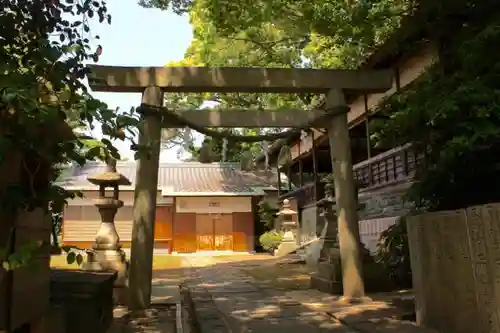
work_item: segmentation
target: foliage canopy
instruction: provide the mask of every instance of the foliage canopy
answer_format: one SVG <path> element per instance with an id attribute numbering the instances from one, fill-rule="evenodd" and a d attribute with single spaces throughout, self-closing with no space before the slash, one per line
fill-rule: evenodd
<path id="1" fill-rule="evenodd" d="M 415 202 L 422 208 L 429 210 L 455 209 L 473 205 L 500 201 L 498 177 L 500 144 L 500 87 L 498 83 L 500 76 L 500 64 L 494 55 L 496 46 L 500 36 L 500 21 L 494 20 L 485 27 L 479 28 L 468 27 L 455 34 L 455 39 L 446 46 L 447 57 L 443 58 L 411 87 L 403 92 L 392 97 L 379 107 L 382 112 L 389 116 L 388 120 L 374 122 L 375 130 L 374 138 L 381 143 L 389 141 L 396 144 L 411 142 L 416 151 L 425 155 L 425 160 L 417 176 L 417 180 L 408 193 L 409 199 Z"/>
<path id="2" fill-rule="evenodd" d="M 168 0 L 142 0 L 142 6 L 173 10 L 179 13 L 189 13 L 194 29 L 195 38 L 186 55 L 186 61 L 198 65 L 218 66 L 223 65 L 245 66 L 355 68 L 379 45 L 398 29 L 402 20 L 409 14 L 415 16 L 411 23 L 420 36 L 438 45 L 441 61 L 414 84 L 385 101 L 378 109 L 389 116 L 389 120 L 372 124 L 375 131 L 373 137 L 378 143 L 402 144 L 411 142 L 418 153 L 426 153 L 426 161 L 408 197 L 422 208 L 431 210 L 448 209 L 498 200 L 496 180 L 498 140 L 498 66 L 494 49 L 498 39 L 498 21 L 485 26 L 499 6 L 496 1 L 462 0 L 433 1 L 429 0 L 312 1 L 294 0 L 265 0 L 234 2 L 223 0 L 172 1 Z M 233 95 L 228 96 L 210 96 L 222 105 L 249 107 L 274 107 L 287 104 L 280 96 Z M 310 103 L 312 96 L 293 96 L 287 103 L 302 106 Z M 213 143 L 214 150 L 220 151 L 220 143 Z"/>
<path id="3" fill-rule="evenodd" d="M 121 158 L 110 140 L 133 138 L 133 133 L 128 126 L 137 126 L 137 120 L 132 114 L 116 112 L 89 94 L 84 83 L 87 72 L 84 63 L 90 60 L 97 61 L 102 51 L 102 46 L 92 47 L 92 43 L 99 37 L 92 35 L 91 22 L 110 23 L 112 17 L 108 14 L 105 1 L 75 0 L 45 1 L 21 1 L 9 0 L 1 2 L 0 9 L 0 69 L 3 74 L 0 79 L 0 166 L 3 171 L 15 158 L 20 156 L 22 169 L 20 177 L 1 178 L 0 187 L 0 208 L 2 214 L 40 207 L 47 210 L 48 203 L 52 201 L 52 207 L 60 207 L 65 200 L 78 194 L 54 185 L 62 166 L 74 163 L 83 164 L 90 159 Z M 104 137 L 99 141 L 86 133 L 97 124 L 101 127 Z M 4 268 L 9 266 L 8 253 L 2 256 Z"/>

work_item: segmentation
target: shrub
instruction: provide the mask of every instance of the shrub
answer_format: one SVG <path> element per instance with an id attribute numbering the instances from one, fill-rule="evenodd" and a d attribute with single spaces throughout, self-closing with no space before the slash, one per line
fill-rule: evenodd
<path id="1" fill-rule="evenodd" d="M 385 269 L 394 284 L 399 287 L 408 288 L 412 286 L 412 274 L 411 270 L 409 249 L 405 217 L 399 217 L 396 223 L 383 232 L 378 240 L 376 256 L 376 261 L 384 266 Z"/>
<path id="2" fill-rule="evenodd" d="M 277 217 L 278 209 L 274 207 L 271 206 L 267 201 L 263 200 L 258 203 L 258 211 L 260 222 L 263 224 L 266 231 L 271 230 L 275 227 L 275 221 Z"/>
<path id="3" fill-rule="evenodd" d="M 272 251 L 276 249 L 278 249 L 277 248 L 281 242 L 283 237 L 283 233 L 282 232 L 272 231 L 268 231 L 263 234 L 259 237 L 259 241 L 263 248 L 268 251 Z"/>

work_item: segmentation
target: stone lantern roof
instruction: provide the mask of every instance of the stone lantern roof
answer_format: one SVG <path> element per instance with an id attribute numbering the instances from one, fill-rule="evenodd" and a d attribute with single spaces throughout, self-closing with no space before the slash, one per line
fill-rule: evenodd
<path id="1" fill-rule="evenodd" d="M 107 162 L 107 166 L 105 171 L 96 175 L 89 175 L 87 178 L 88 181 L 93 184 L 99 186 L 127 186 L 131 185 L 131 181 L 121 174 L 117 172 L 116 167 L 116 160 L 110 158 Z"/>
<path id="2" fill-rule="evenodd" d="M 289 199 L 284 199 L 283 202 L 282 208 L 277 214 L 277 215 L 282 216 L 288 216 L 293 215 L 298 213 L 295 210 L 291 209 L 291 207 Z"/>

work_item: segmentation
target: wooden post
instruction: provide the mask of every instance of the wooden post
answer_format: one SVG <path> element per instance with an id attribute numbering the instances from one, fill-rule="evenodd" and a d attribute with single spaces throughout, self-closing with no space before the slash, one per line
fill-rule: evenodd
<path id="1" fill-rule="evenodd" d="M 277 160 L 277 172 L 278 180 L 277 178 L 278 192 L 278 197 L 282 196 L 281 195 L 281 185 L 282 187 L 281 178 L 281 172 L 279 163 Z"/>
<path id="2" fill-rule="evenodd" d="M 132 242 L 130 264 L 129 291 L 130 292 L 129 309 L 134 310 L 141 310 L 149 307 L 151 299 L 152 267 L 153 261 L 155 214 L 156 209 L 157 187 L 161 133 L 161 120 L 149 111 L 141 115 L 141 130 L 139 136 L 139 145 L 149 146 L 149 156 L 140 157 L 137 165 L 136 181 L 134 197 L 134 220 L 132 234 Z M 147 104 L 161 106 L 163 102 L 163 93 L 160 88 L 152 86 L 146 88 L 143 93 L 142 102 Z"/>
<path id="3" fill-rule="evenodd" d="M 327 94 L 326 109 L 337 109 L 338 113 L 332 118 L 328 132 L 335 192 L 336 208 L 338 221 L 339 243 L 342 267 L 343 289 L 344 297 L 346 301 L 357 301 L 365 297 L 365 292 L 362 269 L 361 250 L 362 250 L 359 233 L 359 227 L 358 223 L 356 190 L 353 171 L 347 113 L 349 108 L 345 101 L 342 90 L 332 90 Z M 341 112 L 343 108 L 345 112 Z"/>
<path id="4" fill-rule="evenodd" d="M 299 186 L 302 187 L 303 187 L 304 184 L 303 179 L 303 161 L 301 158 L 298 162 L 299 174 Z"/>
<path id="5" fill-rule="evenodd" d="M 292 190 L 291 172 L 291 167 L 293 164 L 294 163 L 290 163 L 287 167 L 287 171 L 288 185 L 288 192 L 291 192 Z"/>
<path id="6" fill-rule="evenodd" d="M 366 143 L 367 153 L 367 159 L 369 159 L 372 157 L 371 150 L 371 142 L 370 135 L 369 122 L 368 115 L 369 109 L 368 111 L 367 97 L 365 93 L 364 98 L 365 113 L 366 117 L 364 122 L 365 122 Z"/>
<path id="7" fill-rule="evenodd" d="M 317 155 L 317 150 L 314 131 L 312 133 L 312 152 L 313 172 L 314 192 L 314 202 L 318 201 L 320 197 L 320 195 L 318 195 L 318 187 L 319 183 L 318 176 Z"/>

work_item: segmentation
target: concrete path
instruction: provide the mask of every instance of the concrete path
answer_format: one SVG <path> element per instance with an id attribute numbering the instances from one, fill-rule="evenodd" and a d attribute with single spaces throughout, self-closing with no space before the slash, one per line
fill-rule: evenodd
<path id="1" fill-rule="evenodd" d="M 325 332 L 346 333 L 355 332 L 328 315 L 308 308 L 291 298 L 286 296 L 283 292 L 262 286 L 242 272 L 236 265 L 211 263 L 211 258 L 194 257 L 186 259 L 191 267 L 190 276 L 186 281 L 195 305 L 202 332 L 224 332 L 245 333 L 249 332 L 260 333 L 269 332 L 278 333 L 285 332 L 290 333 L 297 332 Z"/>
<path id="2" fill-rule="evenodd" d="M 183 277 L 176 273 L 170 273 L 162 274 L 154 273 L 152 283 L 152 291 L 151 300 L 153 304 L 177 304 L 180 300 L 179 286 L 183 281 Z"/>
<path id="3" fill-rule="evenodd" d="M 315 332 L 348 333 L 362 332 L 379 333 L 430 333 L 431 331 L 418 327 L 412 323 L 395 320 L 395 311 L 387 302 L 379 301 L 355 306 L 339 302 L 338 298 L 314 290 L 294 291 L 281 291 L 256 281 L 244 273 L 240 268 L 246 263 L 223 263 L 211 257 L 183 257 L 184 285 L 189 288 L 196 310 L 196 316 L 200 324 L 201 333 L 248 333 Z M 179 294 L 168 296 L 167 290 L 173 290 L 174 278 L 161 278 L 161 274 L 157 274 L 156 282 L 153 289 L 154 297 L 158 300 L 162 297 L 178 298 Z M 167 287 L 170 282 L 173 287 Z"/>
<path id="4" fill-rule="evenodd" d="M 224 264 L 230 262 L 239 262 L 243 261 L 247 262 L 252 261 L 258 261 L 267 259 L 271 256 L 265 255 L 244 255 L 210 256 L 197 253 L 195 254 L 182 255 L 182 262 L 179 268 L 175 269 L 170 269 L 163 271 L 153 271 L 152 290 L 152 303 L 154 304 L 177 303 L 180 299 L 179 290 L 179 286 L 185 279 L 190 277 L 190 273 L 193 268 L 202 268 L 211 266 L 217 264 Z"/>

